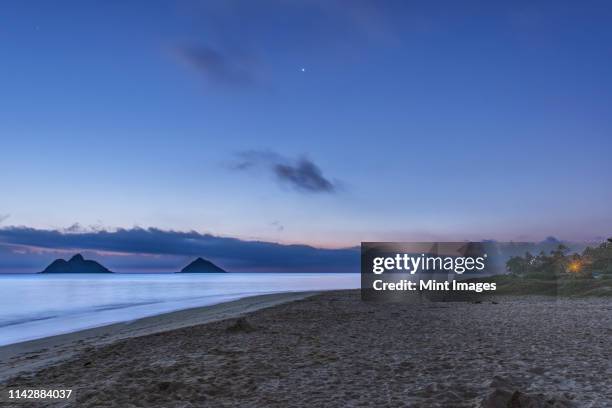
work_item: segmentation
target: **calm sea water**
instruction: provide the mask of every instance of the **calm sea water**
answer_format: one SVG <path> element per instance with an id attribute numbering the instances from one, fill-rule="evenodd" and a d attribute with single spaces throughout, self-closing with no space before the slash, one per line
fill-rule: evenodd
<path id="1" fill-rule="evenodd" d="M 230 273 L 226 274 L 120 274 L 98 275 L 92 274 L 22 275 L 14 274 L 0 275 L 0 345 L 4 345 L 144 317 L 177 310 L 214 304 L 260 294 L 297 291 L 359 288 L 359 274 Z"/>

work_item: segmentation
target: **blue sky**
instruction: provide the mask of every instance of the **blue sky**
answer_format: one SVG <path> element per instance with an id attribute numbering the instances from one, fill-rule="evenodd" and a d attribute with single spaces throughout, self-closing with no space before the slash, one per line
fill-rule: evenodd
<path id="1" fill-rule="evenodd" d="M 74 231 L 140 227 L 206 233 L 227 237 L 333 248 L 356 246 L 360 241 L 460 239 L 539 240 L 551 235 L 567 240 L 593 240 L 610 234 L 612 193 L 611 125 L 612 7 L 608 2 L 451 2 L 264 0 L 260 1 L 46 2 L 6 2 L 1 6 L 0 123 L 1 226 L 63 231 L 78 222 Z"/>

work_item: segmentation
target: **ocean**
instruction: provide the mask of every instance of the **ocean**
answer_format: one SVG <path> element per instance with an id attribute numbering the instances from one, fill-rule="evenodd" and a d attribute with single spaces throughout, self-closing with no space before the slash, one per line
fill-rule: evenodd
<path id="1" fill-rule="evenodd" d="M 4 345 L 116 323 L 183 309 L 215 304 L 255 295 L 284 292 L 359 288 L 360 284 L 360 274 L 310 273 L 238 273 L 216 274 L 118 274 L 0 274 L 0 345 Z"/>

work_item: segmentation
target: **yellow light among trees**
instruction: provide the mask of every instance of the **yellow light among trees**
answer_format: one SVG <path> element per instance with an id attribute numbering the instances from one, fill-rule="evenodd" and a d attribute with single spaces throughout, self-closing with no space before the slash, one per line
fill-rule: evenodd
<path id="1" fill-rule="evenodd" d="M 576 273 L 580 271 L 581 267 L 581 263 L 578 261 L 574 261 L 569 264 L 569 270 L 574 273 Z"/>

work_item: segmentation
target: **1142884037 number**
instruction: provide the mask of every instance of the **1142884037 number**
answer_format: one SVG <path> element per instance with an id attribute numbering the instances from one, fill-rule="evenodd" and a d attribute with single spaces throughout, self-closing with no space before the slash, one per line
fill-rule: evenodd
<path id="1" fill-rule="evenodd" d="M 8 398 L 11 399 L 68 399 L 72 394 L 72 389 L 8 389 Z"/>

